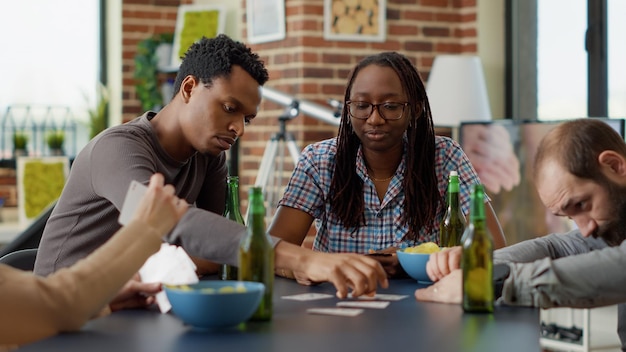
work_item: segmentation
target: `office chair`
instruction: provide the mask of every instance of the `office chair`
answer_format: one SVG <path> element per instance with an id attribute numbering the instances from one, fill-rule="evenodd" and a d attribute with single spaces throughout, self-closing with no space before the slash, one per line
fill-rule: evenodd
<path id="1" fill-rule="evenodd" d="M 38 248 L 46 223 L 56 203 L 56 201 L 46 208 L 21 234 L 20 234 L 10 242 L 0 248 L 0 258 L 8 254 L 19 250 L 26 249 Z"/>
<path id="2" fill-rule="evenodd" d="M 20 270 L 32 271 L 33 270 L 37 253 L 37 248 L 30 249 L 24 249 L 15 251 L 1 257 L 0 258 L 0 264 L 5 264 Z"/>

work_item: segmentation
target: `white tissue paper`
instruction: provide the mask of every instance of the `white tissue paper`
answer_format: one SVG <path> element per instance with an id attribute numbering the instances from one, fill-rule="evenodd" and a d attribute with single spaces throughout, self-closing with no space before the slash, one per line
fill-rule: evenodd
<path id="1" fill-rule="evenodd" d="M 142 281 L 148 283 L 158 282 L 163 284 L 172 285 L 194 284 L 198 282 L 199 280 L 195 271 L 196 267 L 191 259 L 182 247 L 171 245 L 167 243 L 163 243 L 159 251 L 151 256 L 147 260 L 139 271 Z M 162 313 L 166 313 L 172 308 L 164 291 L 160 291 L 156 296 L 156 301 L 159 308 Z"/>

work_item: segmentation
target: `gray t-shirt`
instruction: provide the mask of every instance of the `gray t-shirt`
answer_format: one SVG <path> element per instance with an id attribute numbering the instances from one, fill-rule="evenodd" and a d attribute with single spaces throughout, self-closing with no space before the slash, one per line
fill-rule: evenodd
<path id="1" fill-rule="evenodd" d="M 109 128 L 89 142 L 75 159 L 66 185 L 46 225 L 40 245 L 34 271 L 39 275 L 46 275 L 73 264 L 92 252 L 110 238 L 120 227 L 118 219 L 125 195 L 132 180 L 147 184 L 152 174 L 158 172 L 164 175 L 165 183 L 175 186 L 177 195 L 193 205 L 166 239 L 170 243 L 180 245 L 191 255 L 222 263 L 237 265 L 238 243 L 246 228 L 221 216 L 224 208 L 227 171 L 226 158 L 224 152 L 216 157 L 197 153 L 184 162 L 179 162 L 170 157 L 161 146 L 150 122 L 155 113 L 149 112 L 130 122 Z"/>
<path id="2" fill-rule="evenodd" d="M 622 345 L 622 350 L 626 352 L 626 297 L 626 240 L 618 247 L 608 247 L 605 242 L 599 239 L 583 237 L 577 229 L 566 234 L 553 234 L 544 237 L 526 241 L 495 251 L 494 256 L 494 263 L 509 263 L 511 270 L 509 278 L 505 281 L 500 302 L 510 305 L 533 306 L 543 308 L 561 307 L 588 308 L 618 304 L 618 332 Z"/>

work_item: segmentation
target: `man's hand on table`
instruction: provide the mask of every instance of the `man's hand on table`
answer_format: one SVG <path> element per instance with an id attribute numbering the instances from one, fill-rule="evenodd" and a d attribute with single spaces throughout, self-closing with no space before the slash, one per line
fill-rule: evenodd
<path id="1" fill-rule="evenodd" d="M 442 279 L 436 282 L 427 288 L 419 289 L 415 291 L 415 296 L 417 300 L 460 304 L 462 301 L 462 269 L 456 269 Z"/>
<path id="2" fill-rule="evenodd" d="M 124 309 L 139 308 L 146 307 L 155 303 L 155 299 L 154 295 L 161 291 L 161 283 L 145 283 L 141 282 L 139 275 L 135 274 L 122 288 L 109 304 L 110 311 L 115 311 Z"/>
<path id="3" fill-rule="evenodd" d="M 458 246 L 431 254 L 430 258 L 427 264 L 427 273 L 434 284 L 426 288 L 416 290 L 415 295 L 416 299 L 418 300 L 460 304 L 462 300 L 462 271 L 460 267 L 462 248 Z"/>

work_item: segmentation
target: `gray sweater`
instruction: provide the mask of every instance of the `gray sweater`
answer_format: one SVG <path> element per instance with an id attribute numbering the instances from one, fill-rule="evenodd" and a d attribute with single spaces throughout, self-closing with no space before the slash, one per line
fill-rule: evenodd
<path id="1" fill-rule="evenodd" d="M 120 227 L 118 219 L 125 195 L 132 180 L 147 184 L 152 174 L 158 172 L 164 175 L 165 183 L 174 185 L 177 195 L 193 205 L 166 239 L 170 243 L 180 245 L 191 255 L 222 263 L 237 265 L 238 244 L 246 228 L 221 216 L 224 208 L 227 170 L 225 153 L 215 157 L 198 153 L 182 163 L 170 157 L 161 146 L 149 121 L 155 114 L 149 112 L 128 123 L 109 128 L 87 144 L 74 161 L 67 183 L 46 225 L 40 245 L 34 271 L 40 275 L 47 275 L 61 268 L 69 266 L 88 255 L 110 238 Z"/>
<path id="2" fill-rule="evenodd" d="M 542 308 L 561 307 L 588 308 L 618 304 L 618 332 L 622 345 L 622 350 L 626 352 L 626 297 L 626 240 L 619 247 L 608 247 L 603 240 L 584 237 L 575 229 L 567 234 L 554 234 L 523 242 L 495 251 L 494 256 L 494 263 L 509 263 L 511 270 L 509 278 L 505 281 L 500 302 L 510 305 L 533 306 Z"/>

